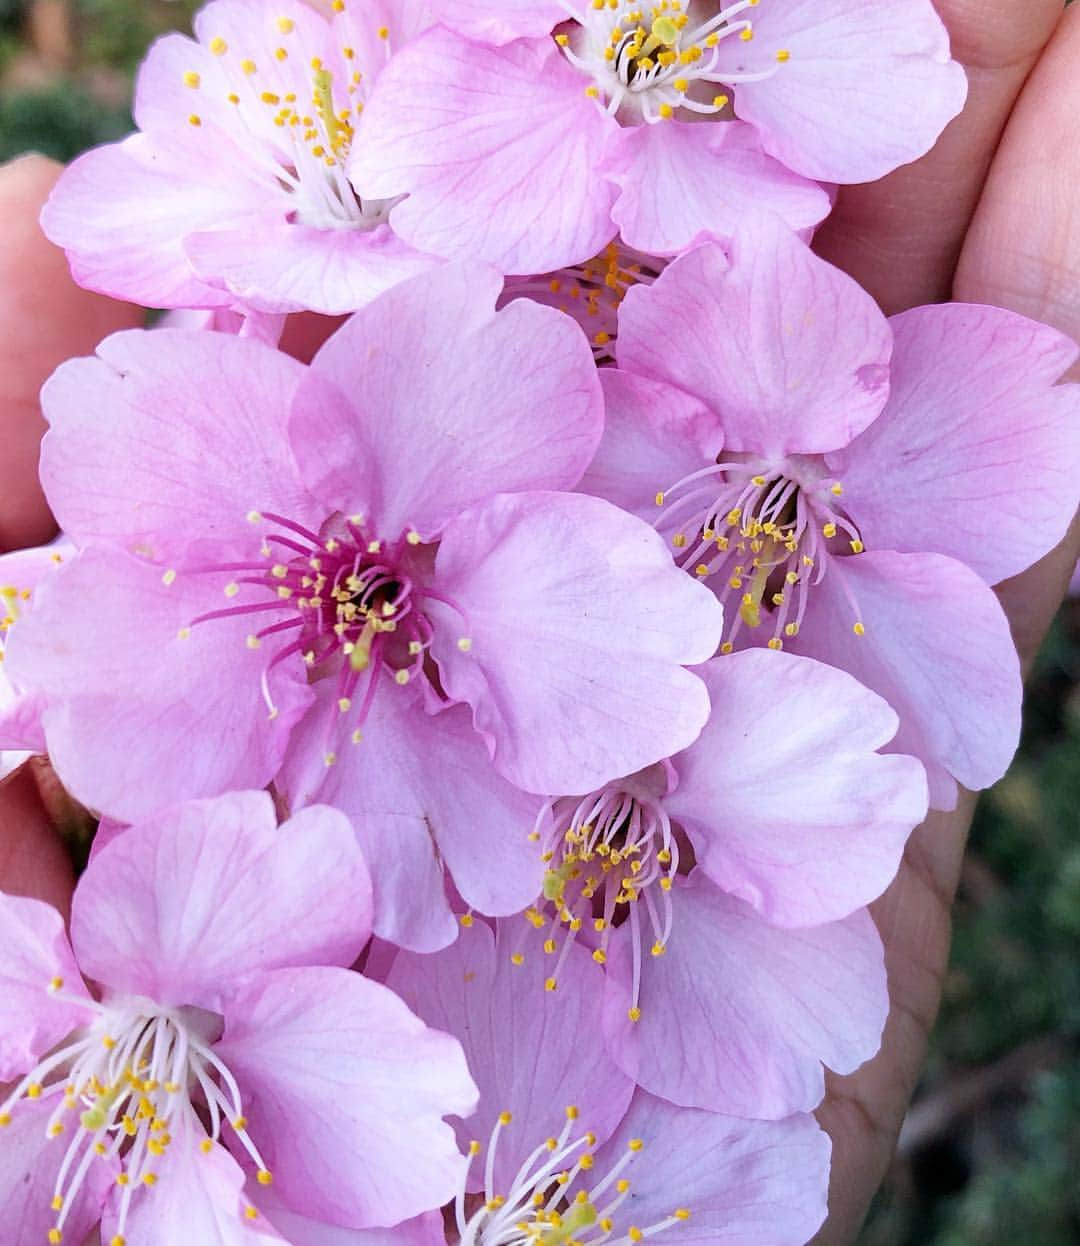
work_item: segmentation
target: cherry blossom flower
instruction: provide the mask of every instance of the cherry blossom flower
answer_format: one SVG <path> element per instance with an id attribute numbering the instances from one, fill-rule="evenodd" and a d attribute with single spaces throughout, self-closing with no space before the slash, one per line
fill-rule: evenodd
<path id="1" fill-rule="evenodd" d="M 513 275 L 543 272 L 586 261 L 620 232 L 627 245 L 656 254 L 677 254 L 704 235 L 727 238 L 766 208 L 797 230 L 813 226 L 829 212 L 829 195 L 815 182 L 869 181 L 925 153 L 965 102 L 966 75 L 950 57 L 947 32 L 928 0 L 741 0 L 640 5 L 636 0 L 578 0 L 539 5 L 473 0 L 459 18 L 454 4 L 428 1 L 427 15 L 436 25 L 397 50 L 374 86 L 349 157 L 350 178 L 361 195 L 392 203 L 390 221 L 398 236 L 426 252 L 484 257 Z"/>
<path id="2" fill-rule="evenodd" d="M 0 1076 L 19 1078 L 0 1105 L 1 1207 L 17 1192 L 22 1205 L 12 1246 L 76 1240 L 100 1218 L 103 1240 L 113 1246 L 191 1240 L 243 1244 L 281 1241 L 242 1192 L 248 1174 L 299 1214 L 354 1228 L 392 1224 L 439 1205 L 459 1183 L 466 1164 L 443 1117 L 471 1112 L 476 1094 L 456 1039 L 429 1030 L 390 990 L 347 969 L 370 935 L 371 883 L 354 835 L 343 814 L 312 807 L 278 828 L 270 796 L 255 791 L 184 805 L 121 834 L 94 858 L 75 888 L 69 945 L 59 913 L 40 901 L 1 895 Z"/>
<path id="3" fill-rule="evenodd" d="M 47 700 L 43 726 L 56 770 L 79 800 L 127 822 L 174 801 L 267 784 L 281 771 L 293 806 L 330 799 L 353 815 L 388 883 L 378 888 L 377 932 L 421 947 L 453 936 L 453 921 L 409 891 L 414 878 L 433 878 L 433 834 L 466 901 L 507 914 L 522 908 L 538 887 L 535 855 L 517 828 L 530 826 L 537 808 L 517 791 L 584 790 L 677 751 L 694 740 L 708 716 L 708 695 L 689 667 L 712 656 L 720 639 L 721 610 L 714 596 L 676 570 L 659 535 L 607 502 L 571 492 L 597 447 L 602 419 L 599 384 L 587 343 L 570 319 L 524 299 L 494 313 L 500 283 L 496 272 L 446 265 L 385 294 L 334 334 L 309 369 L 257 341 L 217 333 L 131 332 L 106 340 L 96 358 L 67 363 L 46 387 L 43 476 L 53 508 L 83 552 L 52 579 L 9 647 L 10 670 Z M 71 631 L 72 612 L 93 617 L 93 626 Z M 406 908 L 421 922 L 409 935 Z"/>
<path id="4" fill-rule="evenodd" d="M 1061 539 L 1080 499 L 1080 389 L 1055 384 L 1077 355 L 1074 344 L 1056 331 L 997 308 L 954 305 L 918 308 L 887 321 L 857 285 L 789 235 L 763 225 L 743 233 L 729 252 L 709 244 L 677 260 L 650 286 L 631 289 L 619 310 L 618 368 L 602 371 L 608 412 L 605 439 L 582 487 L 653 520 L 686 570 L 712 586 L 727 607 L 723 652 L 754 644 L 791 648 L 848 670 L 892 704 L 902 722 L 892 748 L 918 756 L 927 767 L 934 805 L 951 808 L 958 783 L 983 788 L 1003 774 L 1017 745 L 1021 690 L 1018 662 L 1003 611 L 989 587 L 1031 565 Z"/>
<path id="5" fill-rule="evenodd" d="M 709 1112 L 678 1109 L 633 1087 L 633 1082 L 609 1059 L 599 1035 L 598 999 L 604 975 L 579 945 L 568 956 L 557 991 L 544 991 L 540 935 L 530 931 L 524 944 L 500 921 L 496 932 L 475 921 L 452 947 L 431 956 L 400 953 L 386 980 L 427 1022 L 459 1036 L 480 1091 L 479 1111 L 458 1129 L 472 1156 L 472 1165 L 453 1206 L 460 1241 L 469 1246 L 525 1246 L 551 1236 L 588 1246 L 607 1241 L 635 1242 L 661 1234 L 673 1243 L 754 1241 L 762 1246 L 796 1246 L 809 1240 L 824 1218 L 830 1143 L 808 1114 L 776 1122 L 738 1120 Z M 524 948 L 520 966 L 511 961 L 510 947 Z"/>
<path id="6" fill-rule="evenodd" d="M 76 280 L 89 288 L 154 307 L 239 307 L 271 313 L 309 309 L 330 314 L 351 312 L 391 285 L 438 262 L 400 241 L 386 223 L 391 204 L 357 197 L 344 172 L 355 129 L 372 83 L 389 56 L 389 30 L 378 3 L 355 4 L 324 16 L 299 0 L 214 0 L 195 17 L 195 40 L 173 33 L 153 45 L 138 75 L 134 113 L 139 133 L 81 156 L 62 176 L 41 218 L 47 235 L 67 251 Z"/>
<path id="7" fill-rule="evenodd" d="M 610 976 L 605 1018 L 612 1058 L 652 1093 L 686 1106 L 771 1118 L 813 1108 L 823 1093 L 822 1064 L 848 1073 L 876 1052 L 887 1007 L 879 941 L 862 908 L 881 893 L 895 874 L 907 836 L 927 811 L 924 769 L 914 758 L 877 753 L 895 734 L 898 719 L 882 700 L 839 671 L 807 658 L 753 650 L 714 660 L 701 669 L 715 709 L 697 742 L 679 756 L 582 796 L 557 798 L 545 805 L 533 834 L 546 866 L 543 891 L 525 917 L 543 935 L 549 987 L 557 987 L 573 947 L 583 941 Z M 667 1059 L 677 1016 L 679 1057 Z M 686 880 L 686 848 L 697 865 Z"/>

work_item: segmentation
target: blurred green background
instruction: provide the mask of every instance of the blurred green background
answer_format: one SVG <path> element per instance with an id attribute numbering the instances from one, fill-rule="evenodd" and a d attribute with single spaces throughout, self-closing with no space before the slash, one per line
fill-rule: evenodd
<path id="1" fill-rule="evenodd" d="M 893 1167 L 858 1246 L 1078 1246 L 1080 1242 L 1080 601 L 1068 601 L 1046 643 L 1029 692 L 1023 748 L 1009 775 L 983 800 L 976 820 L 958 899 L 952 964 L 931 1055 Z M 0 160 L 33 149 L 66 161 L 85 148 L 128 132 L 131 75 L 148 43 L 163 30 L 188 26 L 193 0 L 0 0 Z"/>

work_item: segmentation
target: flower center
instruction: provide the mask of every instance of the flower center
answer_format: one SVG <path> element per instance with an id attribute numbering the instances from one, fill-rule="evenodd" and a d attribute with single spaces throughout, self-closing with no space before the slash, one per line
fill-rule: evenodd
<path id="1" fill-rule="evenodd" d="M 590 341 L 597 364 L 615 363 L 614 344 L 617 336 L 618 310 L 628 290 L 636 284 L 652 284 L 666 266 L 667 261 L 635 250 L 618 241 L 613 241 L 598 255 L 584 263 L 539 277 L 508 278 L 504 302 L 517 297 L 526 296 L 554 307 L 575 319 L 583 328 Z"/>
<path id="2" fill-rule="evenodd" d="M 278 663 L 300 653 L 313 679 L 336 678 L 338 715 L 350 723 L 352 743 L 361 743 L 362 730 L 384 670 L 401 687 L 428 674 L 424 664 L 435 632 L 422 606 L 426 598 L 443 601 L 465 618 L 460 608 L 424 583 L 434 550 L 412 529 L 390 543 L 367 531 L 362 516 L 331 519 L 323 536 L 280 515 L 252 511 L 248 521 L 265 527 L 260 561 L 190 566 L 188 572 L 241 573 L 224 587 L 225 596 L 234 598 L 247 588 L 249 601 L 192 618 L 191 627 L 228 617 L 288 611 L 290 616 L 248 635 L 247 644 L 252 649 L 278 637 L 283 641 L 263 671 L 263 694 L 272 718 L 278 714 L 268 684 L 268 674 Z M 327 732 L 326 765 L 336 762 L 333 740 L 338 731 L 335 723 Z M 472 644 L 464 635 L 456 643 L 466 653 Z M 167 571 L 166 582 L 176 573 Z"/>
<path id="3" fill-rule="evenodd" d="M 602 1243 L 638 1242 L 689 1218 L 690 1212 L 684 1208 L 645 1230 L 630 1224 L 622 1225 L 621 1209 L 631 1194 L 631 1182 L 623 1173 L 643 1153 L 643 1142 L 631 1139 L 625 1153 L 596 1181 L 571 1193 L 573 1186 L 592 1179 L 596 1138 L 591 1132 L 580 1132 L 578 1108 L 569 1106 L 561 1135 L 544 1140 L 522 1162 L 506 1194 L 495 1191 L 494 1174 L 500 1135 L 513 1119 L 509 1111 L 499 1114 L 487 1147 L 483 1198 L 470 1216 L 466 1214 L 465 1177 L 454 1205 L 461 1246 L 598 1246 Z M 469 1145 L 470 1158 L 478 1157 L 483 1147 L 476 1140 Z"/>
<path id="4" fill-rule="evenodd" d="M 844 585 L 837 557 L 862 553 L 865 548 L 859 532 L 838 503 L 843 493 L 842 483 L 825 475 L 814 461 L 794 459 L 777 468 L 734 459 L 719 462 L 686 477 L 655 498 L 664 511 L 656 526 L 670 536 L 677 563 L 702 579 L 724 578 L 715 591 L 726 608 L 722 653 L 730 653 L 741 630 L 771 623 L 770 649 L 783 649 L 784 640 L 798 636 L 811 587 L 821 582 L 828 568 L 840 581 L 852 606 L 854 634 L 866 634 L 854 598 Z"/>
<path id="5" fill-rule="evenodd" d="M 109 1246 L 124 1246 L 124 1229 L 133 1197 L 140 1188 L 154 1186 L 178 1125 L 198 1112 L 202 1151 L 209 1152 L 220 1138 L 226 1120 L 256 1166 L 259 1183 L 268 1185 L 272 1178 L 253 1142 L 246 1136 L 241 1095 L 235 1079 L 206 1041 L 215 1024 L 212 1015 L 190 1008 L 164 1008 L 146 999 L 128 996 L 99 1005 L 80 996 L 72 1001 L 99 1014 L 87 1028 L 76 1032 L 16 1085 L 0 1108 L 0 1126 L 8 1125 L 22 1098 L 53 1105 L 46 1126 L 48 1138 L 69 1137 L 57 1174 L 51 1206 L 57 1216 L 47 1241 L 59 1244 L 67 1217 L 95 1162 L 120 1167 L 115 1180 L 120 1189 L 117 1232 Z M 61 995 L 63 982 L 53 978 L 49 992 Z"/>
<path id="6" fill-rule="evenodd" d="M 289 195 L 295 222 L 319 228 L 373 228 L 386 221 L 393 202 L 359 200 L 345 173 L 358 115 L 363 111 L 367 82 L 381 66 L 358 67 L 356 50 L 351 45 L 333 48 L 333 67 L 304 47 L 305 40 L 292 19 L 280 16 L 275 22 L 282 41 L 273 51 L 274 64 L 260 66 L 254 58 L 233 50 L 219 35 L 206 44 L 212 54 L 220 59 L 228 89 L 226 97 L 244 129 L 244 151 Z M 183 75 L 184 84 L 197 93 L 205 89 L 200 74 L 190 70 Z M 196 93 L 188 123 L 197 129 L 204 127 Z M 378 35 L 389 55 L 388 30 L 380 27 Z"/>
<path id="7" fill-rule="evenodd" d="M 576 17 L 580 25 L 574 32 L 555 36 L 570 62 L 594 80 L 588 92 L 605 101 L 608 113 L 652 123 L 672 118 L 679 109 L 702 114 L 715 114 L 728 107 L 730 96 L 715 87 L 770 78 L 779 65 L 762 72 L 741 71 L 721 64 L 722 43 L 733 38 L 749 43 L 753 36 L 752 22 L 744 15 L 760 0 L 738 0 L 723 7 L 693 4 L 693 0 L 664 0 L 646 7 L 637 0 L 591 0 Z M 785 50 L 775 54 L 778 64 L 787 61 L 790 55 Z M 693 10 L 712 9 L 711 16 L 697 16 Z"/>
<path id="8" fill-rule="evenodd" d="M 671 890 L 679 862 L 679 848 L 660 798 L 612 784 L 583 798 L 565 797 L 548 803 L 540 814 L 531 837 L 541 844 L 546 870 L 541 897 L 524 915 L 537 930 L 549 926 L 544 952 L 559 957 L 544 986 L 554 991 L 570 948 L 587 921 L 601 938 L 592 955 L 597 964 L 605 964 L 612 930 L 625 922 L 630 925 L 633 961 L 630 1019 L 638 1021 L 642 951 L 647 937 L 653 957 L 665 952 L 672 926 Z M 516 964 L 522 963 L 523 957 L 519 950 L 511 955 Z"/>

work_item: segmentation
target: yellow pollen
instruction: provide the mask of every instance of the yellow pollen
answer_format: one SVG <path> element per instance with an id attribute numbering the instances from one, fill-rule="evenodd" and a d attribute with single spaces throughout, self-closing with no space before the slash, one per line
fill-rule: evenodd
<path id="1" fill-rule="evenodd" d="M 272 1183 L 273 1179 L 271 1172 L 265 1169 L 262 1169 L 257 1172 L 257 1180 L 260 1185 L 267 1186 Z"/>
<path id="2" fill-rule="evenodd" d="M 865 627 L 860 620 L 853 625 L 853 630 L 854 634 L 861 637 L 865 635 Z"/>
<path id="3" fill-rule="evenodd" d="M 228 43 L 218 35 L 210 41 L 209 48 L 214 55 L 220 56 L 225 54 L 228 49 Z"/>
<path id="4" fill-rule="evenodd" d="M 519 967 L 524 963 L 524 955 L 519 952 L 511 954 L 511 963 Z"/>
<path id="5" fill-rule="evenodd" d="M 505 1111 L 499 1114 L 499 1124 L 505 1127 L 511 1124 L 513 1118 L 511 1112 Z"/>
<path id="6" fill-rule="evenodd" d="M 185 85 L 192 89 L 196 89 L 200 86 L 201 78 L 197 72 L 192 71 L 184 72 L 183 79 Z"/>
<path id="7" fill-rule="evenodd" d="M 786 49 L 781 49 L 776 52 L 776 60 L 781 63 L 784 63 L 790 60 L 790 51 Z"/>
<path id="8" fill-rule="evenodd" d="M 637 1006 L 633 1006 L 628 1011 L 628 1016 L 631 1021 L 635 1023 L 641 1020 L 641 1009 Z"/>
<path id="9" fill-rule="evenodd" d="M 53 1227 L 48 1231 L 48 1242 L 54 1246 L 62 1241 L 62 1233 L 59 1228 Z"/>
<path id="10" fill-rule="evenodd" d="M 291 33 L 294 28 L 294 23 L 292 19 L 283 16 L 278 18 L 276 23 L 278 28 L 281 33 L 286 34 Z"/>

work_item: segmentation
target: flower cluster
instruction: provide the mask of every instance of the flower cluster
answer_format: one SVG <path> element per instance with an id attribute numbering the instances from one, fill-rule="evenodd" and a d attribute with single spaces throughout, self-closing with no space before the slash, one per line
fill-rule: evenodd
<path id="1" fill-rule="evenodd" d="M 964 104 L 965 80 L 931 0 L 210 0 L 186 35 L 155 43 L 138 76 L 133 136 L 85 154 L 63 174 L 42 218 L 81 285 L 172 313 L 63 364 L 45 385 L 41 478 L 63 538 L 0 559 L 0 777 L 37 752 L 100 824 L 68 921 L 40 900 L 0 896 L 0 1214 L 10 1246 L 81 1242 L 96 1227 L 106 1246 L 625 1246 L 661 1234 L 675 1246 L 802 1246 L 826 1218 L 830 1143 L 813 1118 L 829 1071 L 849 1074 L 876 1053 L 889 1008 L 882 944 L 867 908 L 890 884 L 914 826 L 1004 772 L 1017 742 L 1021 688 L 1017 655 L 992 586 L 1033 564 L 1062 537 L 1080 499 L 1080 394 L 1059 380 L 1078 352 L 1056 331 L 990 306 L 935 305 L 886 319 L 860 287 L 809 248 L 839 183 L 871 180 L 925 153 Z M 296 312 L 327 316 L 310 363 L 279 347 Z"/>

